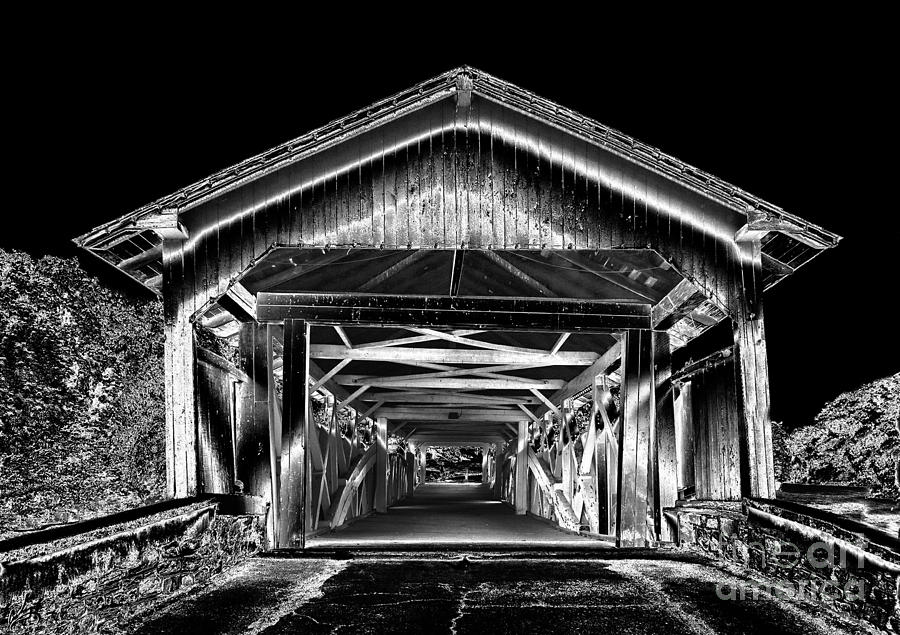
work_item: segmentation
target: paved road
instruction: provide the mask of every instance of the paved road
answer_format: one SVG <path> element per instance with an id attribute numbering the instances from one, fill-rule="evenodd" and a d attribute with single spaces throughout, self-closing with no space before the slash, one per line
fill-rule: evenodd
<path id="1" fill-rule="evenodd" d="M 200 593 L 186 597 L 146 620 L 137 633 L 259 633 L 270 635 L 293 633 L 564 633 L 702 634 L 719 633 L 847 633 L 826 621 L 821 612 L 764 595 L 756 600 L 723 600 L 716 595 L 716 584 L 741 584 L 732 574 L 699 562 L 635 559 L 583 559 L 488 557 L 464 561 L 408 556 L 395 559 L 385 557 L 348 560 L 257 558 L 247 562 Z"/>
<path id="2" fill-rule="evenodd" d="M 488 547 L 538 545 L 544 548 L 563 548 L 567 546 L 609 548 L 614 545 L 590 537 L 563 532 L 549 523 L 532 517 L 518 515 L 507 505 L 495 499 L 490 488 L 479 484 L 427 483 L 416 488 L 414 495 L 391 507 L 386 514 L 375 514 L 353 523 L 344 529 L 308 540 L 307 546 L 314 548 L 397 547 L 401 545 L 414 548 L 477 544 Z"/>

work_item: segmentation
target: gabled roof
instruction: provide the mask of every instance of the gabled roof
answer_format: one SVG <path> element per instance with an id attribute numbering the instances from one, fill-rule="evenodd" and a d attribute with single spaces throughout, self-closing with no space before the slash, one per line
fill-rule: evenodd
<path id="1" fill-rule="evenodd" d="M 74 240 L 77 245 L 94 251 L 115 266 L 120 266 L 116 261 L 141 259 L 143 252 L 160 249 L 153 232 L 156 228 L 149 218 L 161 214 L 169 216 L 186 211 L 204 202 L 319 152 L 451 95 L 464 96 L 473 93 L 539 120 L 597 146 L 748 217 L 748 222 L 757 223 L 766 231 L 781 232 L 790 239 L 783 249 L 788 249 L 798 242 L 816 251 L 835 246 L 841 237 L 786 211 L 781 208 L 619 131 L 478 69 L 462 66 L 435 77 L 196 182 L 98 227 Z M 139 253 L 127 258 L 105 256 L 110 240 L 129 240 L 135 243 L 131 250 Z M 147 280 L 159 281 L 149 257 L 145 273 L 133 277 L 143 284 L 153 287 Z M 779 265 L 780 248 L 768 255 Z M 798 261 L 794 268 L 810 260 L 811 256 Z M 123 231 L 128 231 L 129 238 L 119 238 Z"/>

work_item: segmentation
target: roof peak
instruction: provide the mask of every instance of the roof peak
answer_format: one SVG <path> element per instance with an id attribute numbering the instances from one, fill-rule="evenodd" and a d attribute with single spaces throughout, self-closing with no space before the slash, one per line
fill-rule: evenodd
<path id="1" fill-rule="evenodd" d="M 83 246 L 100 233 L 134 223 L 137 219 L 159 212 L 182 212 L 218 195 L 257 179 L 285 166 L 441 99 L 462 94 L 459 104 L 465 108 L 474 94 L 543 121 L 696 192 L 742 214 L 756 213 L 792 222 L 803 231 L 810 231 L 822 242 L 836 244 L 840 237 L 787 212 L 783 209 L 617 130 L 475 67 L 463 64 L 451 69 L 277 146 L 158 199 L 75 239 L 76 243 Z"/>

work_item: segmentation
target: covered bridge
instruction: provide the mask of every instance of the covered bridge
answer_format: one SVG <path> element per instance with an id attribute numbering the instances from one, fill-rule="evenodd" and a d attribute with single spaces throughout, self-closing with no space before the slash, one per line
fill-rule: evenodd
<path id="1" fill-rule="evenodd" d="M 425 447 L 472 444 L 484 448 L 484 473 L 496 498 L 566 528 L 629 546 L 657 545 L 673 536 L 664 511 L 681 498 L 737 500 L 745 496 L 772 498 L 775 491 L 763 303 L 765 291 L 838 242 L 840 237 L 602 124 L 474 68 L 460 67 L 175 192 L 81 236 L 77 243 L 163 297 L 165 316 L 167 493 L 174 497 L 242 489 L 271 503 L 268 528 L 271 545 L 293 547 L 375 510 L 381 513 L 424 481 Z M 239 349 L 236 364 L 200 345 L 198 324 Z M 593 404 L 588 418 L 573 416 L 584 404 Z"/>

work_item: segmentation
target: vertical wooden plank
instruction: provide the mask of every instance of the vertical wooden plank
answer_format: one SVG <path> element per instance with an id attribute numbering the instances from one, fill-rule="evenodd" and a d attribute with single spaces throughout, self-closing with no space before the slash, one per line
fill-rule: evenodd
<path id="1" fill-rule="evenodd" d="M 607 446 L 610 442 L 608 438 L 610 433 L 605 424 L 604 418 L 599 411 L 602 406 L 601 397 L 601 377 L 597 377 L 594 382 L 591 421 L 589 425 L 599 429 L 602 421 L 603 429 L 597 430 L 594 452 L 595 465 L 594 470 L 594 486 L 597 493 L 597 506 L 596 513 L 598 520 L 598 532 L 610 535 L 609 498 L 609 486 L 607 478 Z"/>
<path id="2" fill-rule="evenodd" d="M 574 462 L 574 444 L 575 440 L 570 433 L 570 425 L 574 416 L 574 412 L 571 399 L 565 399 L 562 405 L 561 436 L 563 441 L 562 452 L 560 456 L 563 492 L 567 500 L 571 503 L 574 498 L 576 472 Z"/>
<path id="3" fill-rule="evenodd" d="M 239 333 L 239 366 L 250 378 L 250 383 L 241 386 L 240 420 L 236 422 L 235 455 L 236 478 L 241 481 L 245 493 L 263 498 L 273 503 L 269 400 L 270 394 L 266 327 L 253 323 L 244 323 Z"/>
<path id="4" fill-rule="evenodd" d="M 527 512 L 528 496 L 528 486 L 527 482 L 528 468 L 528 421 L 520 421 L 518 424 L 518 431 L 516 451 L 515 498 L 515 512 L 519 515 L 523 515 Z"/>
<path id="5" fill-rule="evenodd" d="M 433 247 L 438 240 L 435 228 L 436 209 L 434 179 L 434 122 L 431 121 L 431 133 L 428 138 L 419 141 L 418 180 L 417 184 L 418 200 L 417 213 L 419 220 L 419 228 L 423 247 Z"/>
<path id="6" fill-rule="evenodd" d="M 426 470 L 427 464 L 427 446 L 421 446 L 419 449 L 419 477 L 418 484 L 421 485 L 426 482 L 427 474 Z"/>
<path id="7" fill-rule="evenodd" d="M 674 507 L 678 494 L 677 456 L 676 445 L 674 399 L 671 377 L 671 349 L 668 333 L 653 332 L 654 371 L 656 414 L 656 438 L 657 496 L 655 512 L 659 527 L 659 540 L 672 542 L 675 538 L 662 515 L 664 509 Z"/>
<path id="8" fill-rule="evenodd" d="M 206 493 L 216 493 L 227 494 L 231 493 L 234 480 L 234 466 L 231 412 L 231 389 L 232 377 L 228 372 L 217 367 L 198 360 L 197 366 L 195 403 L 196 407 L 199 465 L 198 491 Z"/>
<path id="9" fill-rule="evenodd" d="M 166 487 L 167 497 L 172 498 L 176 496 L 175 459 L 175 393 L 177 386 L 175 379 L 176 368 L 175 353 L 175 322 L 178 310 L 178 285 L 180 281 L 180 241 L 163 241 L 163 288 L 164 336 L 164 366 L 165 432 Z"/>
<path id="10" fill-rule="evenodd" d="M 742 305 L 735 312 L 735 348 L 740 369 L 743 413 L 745 432 L 742 436 L 746 439 L 741 452 L 750 480 L 743 489 L 750 497 L 775 498 L 775 485 L 771 427 L 767 353 L 764 326 L 762 292 L 761 248 L 758 240 L 752 243 L 741 243 L 740 249 L 743 290 Z"/>
<path id="11" fill-rule="evenodd" d="M 702 375 L 692 381 L 692 418 L 694 422 L 695 438 L 694 444 L 696 497 L 701 500 L 708 498 L 707 484 L 708 480 L 706 465 L 707 461 L 707 445 L 706 441 L 707 429 L 704 407 L 705 401 L 705 387 Z"/>
<path id="12" fill-rule="evenodd" d="M 624 415 L 621 425 L 622 429 L 619 463 L 619 507 L 617 517 L 616 541 L 619 546 L 646 546 L 648 534 L 648 468 L 650 452 L 651 430 L 655 416 L 652 362 L 652 342 L 649 332 L 630 330 L 625 332 L 623 339 L 623 374 L 621 387 Z"/>
<path id="13" fill-rule="evenodd" d="M 389 492 L 389 475 L 388 471 L 390 468 L 387 444 L 388 440 L 387 425 L 387 419 L 383 417 L 379 417 L 376 421 L 376 474 L 375 507 L 376 512 L 383 513 L 387 512 Z"/>
<path id="14" fill-rule="evenodd" d="M 692 404 L 692 385 L 689 381 L 680 386 L 675 403 L 676 440 L 679 474 L 679 480 L 678 487 L 683 488 L 695 487 L 694 472 L 694 428 Z"/>
<path id="15" fill-rule="evenodd" d="M 165 240 L 163 249 L 164 284 L 169 283 L 168 291 L 164 287 L 165 352 L 166 398 L 167 489 L 172 497 L 177 498 L 196 495 L 197 491 L 197 480 L 195 382 L 194 342 L 193 328 L 190 318 L 193 313 L 194 288 L 193 283 L 193 259 L 185 260 L 184 241 Z"/>
<path id="16" fill-rule="evenodd" d="M 471 108 L 457 109 L 457 117 L 463 129 L 458 135 L 459 153 L 459 162 L 458 167 L 460 242 L 465 242 L 468 246 L 473 248 L 482 246 L 482 225 L 479 213 L 480 202 L 479 171 L 479 155 L 480 137 L 475 114 Z"/>
<path id="17" fill-rule="evenodd" d="M 309 324 L 303 320 L 287 319 L 284 325 L 284 387 L 283 391 L 284 397 L 280 461 L 279 514 L 279 528 L 277 534 L 278 547 L 305 546 L 308 469 L 305 450 L 310 436 L 309 397 Z"/>
<path id="18" fill-rule="evenodd" d="M 549 248 L 564 248 L 564 192 L 565 178 L 563 170 L 563 155 L 559 152 L 553 153 L 551 144 L 551 153 L 549 168 L 549 238 L 547 242 Z"/>
<path id="19" fill-rule="evenodd" d="M 283 408 L 277 396 L 274 372 L 274 344 L 278 326 L 270 324 L 266 326 L 265 338 L 266 342 L 266 359 L 268 400 L 270 483 L 270 511 L 268 525 L 270 544 L 274 544 L 279 525 L 280 475 L 280 459 L 282 436 L 282 414 Z"/>
<path id="20" fill-rule="evenodd" d="M 384 151 L 383 158 L 383 194 L 384 216 L 384 242 L 387 248 L 395 248 L 399 245 L 398 236 L 398 229 L 401 222 L 398 212 L 397 158 L 394 151 Z"/>

